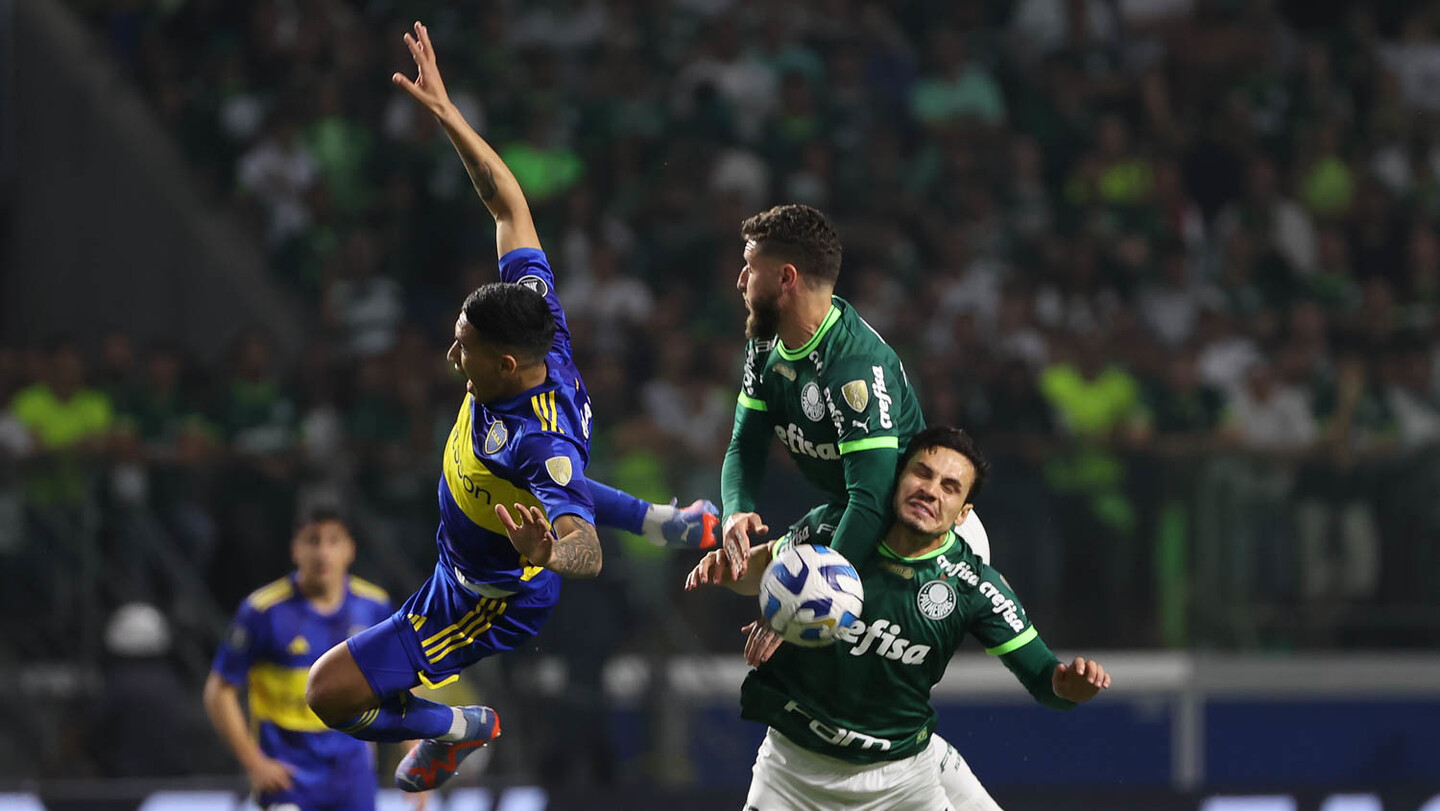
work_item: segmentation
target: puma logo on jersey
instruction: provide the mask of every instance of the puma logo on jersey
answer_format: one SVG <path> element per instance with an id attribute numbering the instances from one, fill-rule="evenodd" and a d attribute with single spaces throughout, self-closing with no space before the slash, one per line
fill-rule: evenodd
<path id="1" fill-rule="evenodd" d="M 879 418 L 881 427 L 888 429 L 893 427 L 893 422 L 890 413 L 890 407 L 892 403 L 892 399 L 888 394 L 885 384 L 883 367 L 876 365 L 871 367 L 874 377 L 873 390 L 874 396 L 879 406 Z"/>
<path id="2" fill-rule="evenodd" d="M 798 455 L 804 455 L 823 460 L 835 460 L 840 458 L 836 445 L 829 443 L 817 444 L 806 440 L 803 429 L 791 422 L 787 427 L 775 426 L 775 434 L 791 453 Z"/>
<path id="3" fill-rule="evenodd" d="M 836 632 L 836 638 L 851 644 L 850 655 L 861 656 L 869 652 L 886 659 L 899 661 L 903 664 L 912 665 L 922 664 L 931 649 L 930 645 L 916 644 L 899 635 L 903 629 L 897 624 L 882 618 L 867 624 L 863 621 L 858 620 L 846 628 Z"/>
<path id="4" fill-rule="evenodd" d="M 979 592 L 990 600 L 992 604 L 992 613 L 998 614 L 1015 632 L 1023 631 L 1025 627 L 1025 622 L 1022 616 L 1022 611 L 1014 601 L 1008 598 L 995 586 L 987 581 L 979 585 Z"/>
<path id="5" fill-rule="evenodd" d="M 870 429 L 868 425 L 870 419 L 868 418 L 862 421 L 860 420 L 852 420 L 852 427 L 858 428 L 868 433 Z"/>

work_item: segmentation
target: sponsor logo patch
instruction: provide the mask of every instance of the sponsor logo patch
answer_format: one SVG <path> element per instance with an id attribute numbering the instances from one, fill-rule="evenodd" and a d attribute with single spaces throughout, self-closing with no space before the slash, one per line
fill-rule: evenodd
<path id="1" fill-rule="evenodd" d="M 857 379 L 844 384 L 841 389 L 842 396 L 851 409 L 857 412 L 864 412 L 869 402 L 869 391 L 865 381 Z"/>
<path id="2" fill-rule="evenodd" d="M 508 430 L 503 421 L 498 420 L 493 423 L 486 436 L 483 448 L 485 454 L 492 455 L 500 451 L 508 440 Z"/>
<path id="3" fill-rule="evenodd" d="M 558 485 L 565 486 L 571 481 L 573 474 L 572 462 L 568 456 L 556 456 L 546 460 L 545 466 L 550 476 Z"/>
<path id="4" fill-rule="evenodd" d="M 885 384 L 883 367 L 876 365 L 871 368 L 874 376 L 874 393 L 880 408 L 879 417 L 881 427 L 888 429 L 893 427 L 893 422 L 890 413 L 890 408 L 892 401 Z"/>
<path id="5" fill-rule="evenodd" d="M 958 602 L 957 594 L 952 587 L 943 580 L 937 579 L 925 583 L 920 589 L 917 595 L 917 608 L 928 618 L 932 620 L 941 620 L 950 615 L 954 610 Z"/>
<path id="6" fill-rule="evenodd" d="M 784 427 L 776 425 L 774 429 L 777 436 L 785 446 L 792 454 L 803 455 L 818 459 L 831 460 L 840 459 L 837 446 L 832 443 L 822 443 L 818 444 L 806 439 L 802 428 L 791 423 Z"/>
<path id="7" fill-rule="evenodd" d="M 548 295 L 549 291 L 548 285 L 544 279 L 537 275 L 530 274 L 519 279 L 516 283 L 537 293 L 542 296 Z"/>
<path id="8" fill-rule="evenodd" d="M 310 648 L 308 641 L 304 636 L 296 636 L 289 644 L 286 649 L 289 654 L 296 656 L 300 656 L 309 652 Z"/>

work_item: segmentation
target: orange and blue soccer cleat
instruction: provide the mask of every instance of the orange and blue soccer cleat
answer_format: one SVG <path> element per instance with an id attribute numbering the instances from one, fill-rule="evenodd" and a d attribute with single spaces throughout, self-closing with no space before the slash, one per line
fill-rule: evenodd
<path id="1" fill-rule="evenodd" d="M 464 738 L 460 741 L 444 742 L 431 739 L 421 740 L 402 760 L 395 771 L 395 785 L 406 792 L 422 792 L 440 787 L 457 772 L 461 762 L 473 752 L 483 747 L 502 733 L 498 716 L 490 707 L 472 705 L 457 707 L 465 717 L 466 729 Z"/>
<path id="2" fill-rule="evenodd" d="M 719 543 L 719 510 L 710 500 L 700 499 L 677 511 L 675 517 L 663 523 L 661 529 L 667 546 L 705 550 L 715 548 Z"/>

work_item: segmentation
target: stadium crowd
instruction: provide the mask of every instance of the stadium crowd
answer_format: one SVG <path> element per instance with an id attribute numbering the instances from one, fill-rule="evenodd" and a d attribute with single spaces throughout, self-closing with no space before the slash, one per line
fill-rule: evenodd
<path id="1" fill-rule="evenodd" d="M 407 594 L 433 560 L 435 459 L 461 394 L 443 355 L 457 302 L 495 272 L 487 218 L 445 136 L 387 81 L 408 57 L 398 38 L 414 15 L 428 20 L 458 102 L 521 180 L 556 268 L 597 416 L 591 476 L 654 499 L 715 497 L 738 381 L 743 313 L 733 282 L 741 264 L 738 222 L 775 201 L 809 202 L 833 216 L 847 249 L 839 288 L 906 360 L 930 422 L 965 425 L 994 459 L 996 475 L 979 502 L 999 562 L 1041 623 L 1074 645 L 1245 646 L 1428 644 L 1440 634 L 1433 572 L 1440 558 L 1440 102 L 1431 66 L 1440 62 L 1440 3 L 1326 5 L 1226 0 L 1026 0 L 1016 2 L 644 0 L 461 3 L 323 0 L 73 0 L 153 104 L 211 194 L 230 201 L 268 250 L 275 276 L 315 313 L 313 337 L 300 357 L 281 359 L 261 331 L 243 337 L 221 365 L 199 366 L 180 346 L 138 346 L 122 332 L 0 348 L 0 534 L 4 595 L 65 595 L 66 574 L 98 552 L 105 606 L 143 598 L 202 634 L 204 594 L 227 613 L 247 591 L 285 571 L 289 525 L 301 502 L 339 498 L 358 516 L 362 573 Z M 744 605 L 682 601 L 678 586 L 691 560 L 613 536 L 614 576 L 573 588 L 585 610 L 623 613 L 654 633 L 606 636 L 579 619 L 546 632 L 555 649 L 735 649 Z M 776 455 L 771 526 L 796 516 L 810 498 Z"/>

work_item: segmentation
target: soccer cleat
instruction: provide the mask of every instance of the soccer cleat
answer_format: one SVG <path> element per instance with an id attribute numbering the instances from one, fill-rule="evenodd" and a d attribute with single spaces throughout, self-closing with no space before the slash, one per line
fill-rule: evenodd
<path id="1" fill-rule="evenodd" d="M 470 754 L 501 735 L 499 716 L 490 708 L 472 705 L 459 707 L 466 720 L 465 737 L 460 741 L 444 742 L 431 739 L 421 740 L 402 760 L 395 771 L 395 785 L 406 792 L 422 792 L 440 787 L 457 772 L 461 762 Z"/>
<path id="2" fill-rule="evenodd" d="M 711 502 L 700 498 L 684 508 L 678 509 L 674 518 L 662 524 L 661 530 L 667 546 L 707 550 L 718 546 L 719 509 Z"/>

